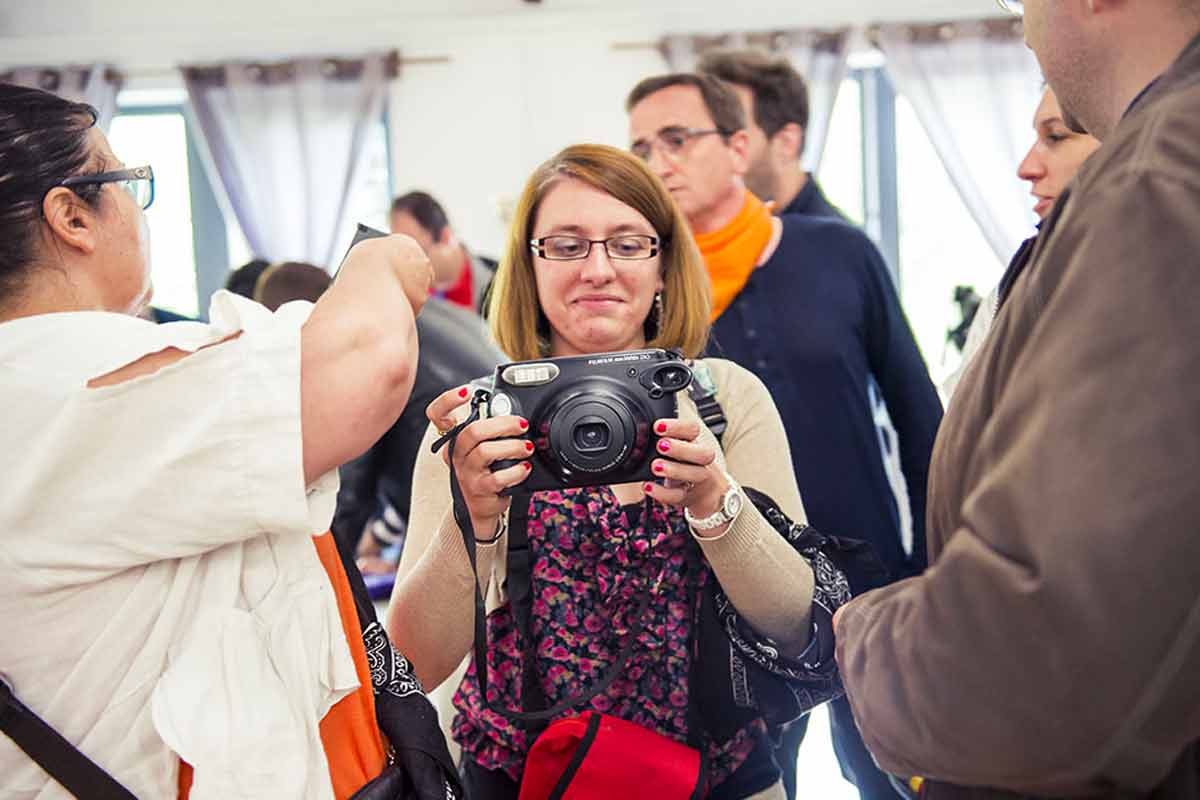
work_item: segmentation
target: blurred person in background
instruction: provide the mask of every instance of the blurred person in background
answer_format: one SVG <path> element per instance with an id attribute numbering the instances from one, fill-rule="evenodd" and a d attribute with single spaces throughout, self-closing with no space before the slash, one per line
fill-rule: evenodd
<path id="1" fill-rule="evenodd" d="M 702 54 L 696 71 L 718 78 L 733 87 L 744 110 L 747 166 L 743 179 L 748 190 L 768 204 L 775 215 L 797 214 L 847 221 L 842 212 L 830 203 L 813 174 L 801 167 L 809 119 L 809 97 L 807 84 L 788 59 L 752 50 L 713 50 Z M 835 751 L 845 777 L 856 785 L 864 798 L 892 796 L 887 777 L 874 767 L 854 726 L 849 707 L 843 699 L 831 705 L 830 727 Z M 893 488 L 897 505 L 910 505 L 897 445 L 899 437 L 873 374 L 868 377 L 868 396 L 880 443 L 880 455 Z M 810 719 L 807 715 L 791 723 L 781 734 L 777 753 L 789 800 L 796 798 L 796 761 Z M 921 526 L 906 523 L 914 539 Z"/>
<path id="2" fill-rule="evenodd" d="M 390 215 L 391 232 L 410 236 L 419 243 L 429 257 L 434 268 L 433 295 L 477 313 L 482 312 L 485 297 L 495 272 L 495 262 L 473 254 L 457 237 L 441 204 L 427 192 L 413 191 L 395 198 Z"/>
<path id="3" fill-rule="evenodd" d="M 864 232 L 835 218 L 790 214 L 775 218 L 741 179 L 749 164 L 749 141 L 743 108 L 732 86 L 708 74 L 678 74 L 647 78 L 628 95 L 631 149 L 661 178 L 686 217 L 706 264 L 714 295 L 713 326 L 707 353 L 729 359 L 752 371 L 767 386 L 783 418 L 794 471 L 810 519 L 819 530 L 867 541 L 874 547 L 894 579 L 921 573 L 925 566 L 924 533 L 926 471 L 942 408 L 880 253 Z M 906 550 L 896 499 L 882 460 L 870 395 L 871 380 L 877 382 L 895 424 L 914 532 L 911 553 Z M 831 704 L 831 715 L 847 733 L 835 739 L 842 767 L 866 798 L 893 797 L 894 791 L 855 733 L 849 708 L 840 701 Z M 793 773 L 799 740 L 794 733 L 779 750 L 780 767 Z"/>
<path id="4" fill-rule="evenodd" d="M 315 303 L 331 285 L 332 280 L 328 272 L 314 265 L 303 262 L 283 262 L 269 266 L 261 273 L 255 284 L 253 299 L 273 312 L 285 303 L 295 300 L 303 300 Z"/>
<path id="5" fill-rule="evenodd" d="M 269 261 L 256 258 L 231 271 L 226 278 L 225 289 L 241 296 L 249 298 L 253 298 L 256 285 L 259 277 L 270 265 Z"/>
<path id="6" fill-rule="evenodd" d="M 844 219 L 844 214 L 829 202 L 813 174 L 801 167 L 809 118 L 809 96 L 806 82 L 786 58 L 771 56 L 756 50 L 715 50 L 702 54 L 696 69 L 724 81 L 733 87 L 744 109 L 747 138 L 747 167 L 743 178 L 748 189 L 765 202 L 770 201 L 774 214 L 797 214 Z"/>

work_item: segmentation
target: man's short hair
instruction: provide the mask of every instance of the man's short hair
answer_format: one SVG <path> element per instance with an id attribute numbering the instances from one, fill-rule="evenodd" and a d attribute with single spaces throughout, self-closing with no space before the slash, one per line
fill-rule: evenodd
<path id="1" fill-rule="evenodd" d="M 423 191 L 412 191 L 396 198 L 393 202 L 391 208 L 391 215 L 402 212 L 411 215 L 421 227 L 435 240 L 440 239 L 442 233 L 449 225 L 449 220 L 441 204 L 431 195 Z"/>
<path id="2" fill-rule="evenodd" d="M 256 284 L 262 273 L 270 266 L 270 262 L 263 259 L 254 259 L 232 271 L 227 277 L 224 288 L 236 294 L 249 298 L 253 298 Z"/>
<path id="3" fill-rule="evenodd" d="M 647 97 L 662 90 L 676 86 L 690 86 L 698 89 L 714 125 L 723 136 L 729 136 L 746 127 L 744 110 L 734 90 L 727 84 L 712 75 L 693 73 L 673 73 L 644 79 L 636 85 L 627 98 L 626 107 L 627 112 Z"/>
<path id="4" fill-rule="evenodd" d="M 768 137 L 772 137 L 787 124 L 794 122 L 806 131 L 809 120 L 809 96 L 806 82 L 786 58 L 771 56 L 758 50 L 718 50 L 705 53 L 701 58 L 697 68 L 700 72 L 712 75 L 726 82 L 748 88 L 754 97 L 754 120 Z"/>
<path id="5" fill-rule="evenodd" d="M 303 262 L 283 262 L 268 267 L 260 276 L 256 285 L 253 299 L 273 311 L 285 303 L 297 300 L 316 302 L 332 282 L 331 276 L 325 271 L 314 265 Z"/>

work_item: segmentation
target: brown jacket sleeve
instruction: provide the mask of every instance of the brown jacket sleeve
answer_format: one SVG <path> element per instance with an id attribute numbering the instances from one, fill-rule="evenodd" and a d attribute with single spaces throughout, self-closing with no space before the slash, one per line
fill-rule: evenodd
<path id="1" fill-rule="evenodd" d="M 1161 780 L 1185 746 L 1200 734 L 1200 174 L 1143 161 L 1135 151 L 1085 192 L 1080 188 L 1011 299 L 991 347 L 1012 363 L 993 389 L 994 404 L 969 452 L 948 452 L 939 440 L 934 470 L 957 470 L 963 491 L 945 501 L 955 509 L 949 531 L 930 513 L 930 535 L 947 545 L 927 574 L 861 597 L 838 620 L 838 661 L 864 740 L 884 769 L 962 784 L 1057 795 L 1077 795 L 1115 786 L 1142 794 Z M 1165 147 L 1195 153 L 1195 144 L 1164 135 Z"/>

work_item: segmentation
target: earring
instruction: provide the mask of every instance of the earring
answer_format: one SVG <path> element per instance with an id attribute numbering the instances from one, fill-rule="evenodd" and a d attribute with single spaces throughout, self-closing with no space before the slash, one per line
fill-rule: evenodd
<path id="1" fill-rule="evenodd" d="M 647 318 L 645 325 L 645 333 L 647 340 L 655 339 L 661 332 L 664 316 L 664 308 L 662 295 L 661 291 L 655 293 L 651 314 Z"/>

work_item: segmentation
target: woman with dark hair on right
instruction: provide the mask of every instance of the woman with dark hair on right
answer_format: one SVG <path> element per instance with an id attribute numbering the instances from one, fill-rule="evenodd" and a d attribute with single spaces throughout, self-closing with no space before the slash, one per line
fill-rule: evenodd
<path id="1" fill-rule="evenodd" d="M 1034 115 L 1033 126 L 1036 138 L 1018 168 L 1018 177 L 1030 183 L 1031 194 L 1036 200 L 1034 210 L 1039 219 L 1039 227 L 1052 211 L 1059 195 L 1073 179 L 1086 160 L 1100 147 L 1100 142 L 1090 135 L 1071 130 L 1052 89 L 1047 85 Z M 1022 244 L 1001 281 L 981 302 L 963 345 L 960 366 L 943 383 L 942 389 L 948 403 L 962 375 L 983 342 L 995 317 L 1003 288 L 1031 252 L 1036 236 Z"/>
<path id="2" fill-rule="evenodd" d="M 123 165 L 96 124 L 96 110 L 41 91 L 0 83 L 0 476 L 0 731 L 0 796 L 19 800 L 76 795 L 141 798 L 339 800 L 378 780 L 402 748 L 377 704 L 360 616 L 348 575 L 327 532 L 337 484 L 333 469 L 365 450 L 398 416 L 409 394 L 417 354 L 414 318 L 427 297 L 431 269 L 417 245 L 403 236 L 363 242 L 349 254 L 335 282 L 316 304 L 290 303 L 275 315 L 249 300 L 221 291 L 213 299 L 210 323 L 153 324 L 135 316 L 151 297 L 146 207 L 154 199 L 151 167 Z M 422 753 L 445 747 L 410 673 L 403 687 L 406 732 L 428 729 Z M 407 775 L 427 777 L 421 797 L 446 800 L 447 772 L 430 761 Z M 401 665 L 380 633 L 373 641 L 372 660 Z M 66 748 L 41 746 L 55 731 L 66 740 Z M 95 766 L 67 768 L 85 755 Z"/>
<path id="3" fill-rule="evenodd" d="M 389 633 L 404 644 L 425 686 L 436 687 L 459 665 L 473 643 L 473 592 L 477 580 L 487 597 L 489 697 L 482 697 L 475 663 L 455 696 L 454 738 L 462 745 L 465 780 L 475 798 L 535 798 L 527 784 L 533 736 L 487 706 L 487 701 L 515 709 L 537 692 L 551 705 L 587 692 L 616 664 L 620 676 L 587 702 L 587 709 L 625 720 L 653 735 L 705 749 L 709 798 L 783 797 L 764 719 L 755 712 L 722 740 L 712 736 L 708 711 L 720 715 L 719 697 L 691 685 L 722 663 L 694 665 L 691 589 L 716 582 L 763 649 L 798 675 L 830 674 L 817 629 L 828 620 L 825 579 L 747 498 L 743 486 L 767 493 L 797 523 L 805 519 L 780 415 L 761 381 L 730 361 L 707 359 L 692 362 L 696 373 L 711 378 L 728 420 L 719 444 L 686 391 L 676 392 L 679 416 L 652 421 L 655 481 L 525 493 L 532 576 L 531 639 L 523 651 L 505 558 L 510 546 L 510 495 L 530 476 L 534 446 L 526 418 L 508 414 L 471 422 L 457 434 L 452 462 L 475 535 L 476 573 L 452 509 L 447 457 L 430 454 L 437 436 L 464 420 L 471 391 L 466 387 L 451 388 L 428 406 L 429 428 L 416 464 L 409 531 L 388 618 Z M 611 147 L 583 144 L 565 149 L 534 171 L 518 203 L 506 254 L 497 274 L 489 317 L 494 337 L 510 359 L 525 360 L 663 348 L 694 358 L 706 342 L 710 302 L 707 276 L 686 222 L 664 186 L 638 158 Z M 604 765 L 606 790 L 618 785 L 621 763 Z M 670 759 L 656 768 L 664 774 L 680 765 Z M 694 697 L 704 723 L 690 717 Z M 492 472 L 501 459 L 512 464 Z"/>

